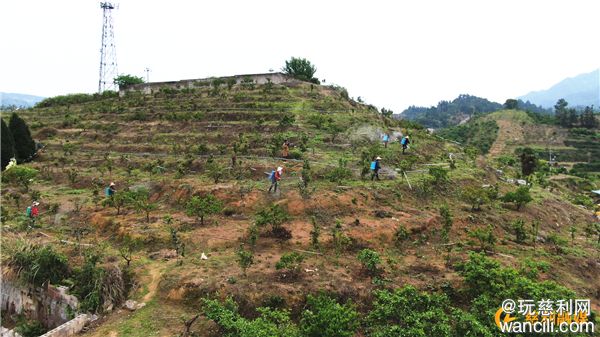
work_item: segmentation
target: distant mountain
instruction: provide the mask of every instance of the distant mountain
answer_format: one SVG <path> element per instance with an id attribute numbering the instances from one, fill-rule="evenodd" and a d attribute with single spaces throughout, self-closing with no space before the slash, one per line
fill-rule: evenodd
<path id="1" fill-rule="evenodd" d="M 36 96 L 23 94 L 13 93 L 8 93 L 0 92 L 0 107 L 7 107 L 11 106 L 29 108 L 27 107 L 32 107 L 37 103 L 45 98 L 45 97 Z"/>
<path id="2" fill-rule="evenodd" d="M 490 101 L 484 98 L 464 94 L 451 101 L 440 101 L 437 106 L 428 107 L 423 107 L 411 106 L 400 114 L 400 118 L 411 120 L 419 123 L 429 128 L 441 128 L 459 124 L 464 121 L 475 115 L 487 113 L 502 109 L 502 105 L 498 103 Z"/>
<path id="3" fill-rule="evenodd" d="M 570 78 L 565 79 L 546 90 L 531 92 L 519 98 L 525 101 L 529 101 L 537 105 L 540 105 L 546 108 L 552 108 L 560 98 L 564 98 L 572 107 L 581 106 L 589 106 L 593 105 L 596 107 L 600 107 L 600 68 L 589 73 L 583 74 Z"/>

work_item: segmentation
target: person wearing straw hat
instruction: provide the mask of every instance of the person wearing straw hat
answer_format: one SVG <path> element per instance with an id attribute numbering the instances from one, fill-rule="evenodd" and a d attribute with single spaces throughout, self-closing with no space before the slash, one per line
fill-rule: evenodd
<path id="1" fill-rule="evenodd" d="M 381 168 L 380 163 L 381 157 L 377 156 L 373 162 L 371 162 L 371 169 L 372 173 L 371 180 L 374 180 L 375 178 L 378 180 L 380 180 L 378 173 Z"/>
<path id="2" fill-rule="evenodd" d="M 405 154 L 405 151 L 409 148 L 410 140 L 409 136 L 407 135 L 401 140 L 402 148 L 402 154 Z"/>
<path id="3" fill-rule="evenodd" d="M 26 212 L 27 217 L 30 219 L 31 225 L 29 226 L 33 227 L 35 224 L 36 219 L 39 215 L 39 209 L 38 207 L 40 203 L 37 201 L 33 201 L 31 206 L 27 207 Z"/>
<path id="4" fill-rule="evenodd" d="M 111 182 L 109 186 L 109 187 L 106 188 L 106 196 L 108 197 L 112 197 L 116 192 L 116 186 L 114 182 Z"/>
<path id="5" fill-rule="evenodd" d="M 269 176 L 271 183 L 271 185 L 268 191 L 271 192 L 272 188 L 274 193 L 277 191 L 278 183 L 282 176 L 283 170 L 283 168 L 282 167 L 278 167 L 277 170 L 271 172 L 270 176 Z"/>

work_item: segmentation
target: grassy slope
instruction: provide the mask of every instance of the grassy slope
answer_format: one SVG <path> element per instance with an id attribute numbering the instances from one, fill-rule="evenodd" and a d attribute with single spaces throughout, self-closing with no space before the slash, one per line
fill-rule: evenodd
<path id="1" fill-rule="evenodd" d="M 458 261 L 477 246 L 465 232 L 492 224 L 499 241 L 496 258 L 516 268 L 524 257 L 550 262 L 552 269 L 541 277 L 575 288 L 582 297 L 593 297 L 600 278 L 597 271 L 580 272 L 589 256 L 595 253 L 593 247 L 582 235 L 590 214 L 537 186 L 533 190 L 535 201 L 519 213 L 496 202 L 473 214 L 460 198 L 462 186 L 496 182 L 496 177 L 486 165 L 478 166 L 455 145 L 443 143 L 418 130 L 407 130 L 397 126 L 391 129 L 411 133 L 414 142 L 409 155 L 401 158 L 399 144 L 393 144 L 386 150 L 376 149 L 384 158 L 383 167 L 414 159 L 416 172 L 408 174 L 412 188 L 402 179 L 373 182 L 358 179 L 360 152 L 371 145 L 358 135 L 394 122 L 382 119 L 366 107 L 345 100 L 334 90 L 302 84 L 289 87 L 223 90 L 215 96 L 207 89 L 194 92 L 161 93 L 154 96 L 137 95 L 78 104 L 28 110 L 21 113 L 47 148 L 31 166 L 47 171 L 47 177 L 33 184 L 45 206 L 56 202 L 65 221 L 55 221 L 55 215 L 44 214 L 42 231 L 56 237 L 68 236 L 74 224 L 83 223 L 91 230 L 82 240 L 91 243 L 104 243 L 107 254 L 115 254 L 125 234 L 143 240 L 144 248 L 135 254 L 134 266 L 141 284 L 131 297 L 148 302 L 146 307 L 133 314 L 116 313 L 87 335 L 146 336 L 160 328 L 160 335 L 169 335 L 183 329 L 179 317 L 190 317 L 199 309 L 199 299 L 209 293 L 231 294 L 240 301 L 245 312 L 275 296 L 281 296 L 289 307 L 296 308 L 303 304 L 305 294 L 321 289 L 350 294 L 361 304 L 374 287 L 370 278 L 361 273 L 356 254 L 361 247 L 370 247 L 382 254 L 386 278 L 394 285 L 412 284 L 424 289 L 435 289 L 448 282 L 459 287 L 461 282 L 453 269 L 446 264 L 440 237 L 439 204 L 448 204 L 456 220 L 450 235 L 451 241 L 464 243 L 452 252 L 451 261 Z M 272 238 L 261 237 L 255 250 L 255 263 L 244 278 L 236 262 L 235 251 L 243 239 L 256 211 L 268 203 L 285 205 L 293 219 L 284 226 L 292 231 L 293 238 L 285 245 Z M 144 216 L 129 209 L 117 217 L 115 211 L 95 206 L 93 180 L 116 181 L 120 189 L 139 184 L 150 184 L 160 208 L 152 212 L 150 224 L 145 224 Z M 311 161 L 315 190 L 307 200 L 300 196 L 297 186 L 301 163 L 269 158 L 268 141 L 277 134 L 285 134 L 298 145 L 301 133 L 309 135 L 309 150 L 303 155 Z M 575 247 L 565 247 L 566 253 L 558 256 L 550 245 L 515 244 L 509 223 L 517 218 L 542 220 L 540 236 L 555 234 L 567 238 L 570 224 L 579 228 Z M 314 216 L 322 227 L 322 255 L 308 254 L 302 268 L 312 269 L 294 281 L 286 280 L 274 267 L 281 254 L 297 249 L 310 251 L 310 219 Z M 229 171 L 223 181 L 216 184 L 205 173 L 206 158 L 198 155 L 197 145 L 205 144 L 220 164 L 229 167 L 232 143 L 241 137 L 248 145 L 247 157 L 239 157 L 242 172 L 237 180 L 235 170 Z M 184 213 L 183 204 L 192 194 L 211 192 L 224 201 L 230 212 L 210 217 L 203 227 Z M 458 167 L 450 172 L 451 183 L 430 193 L 416 193 L 426 175 L 423 164 L 445 162 L 448 151 L 456 154 Z M 188 251 L 180 266 L 173 261 L 152 261 L 145 257 L 150 252 L 170 247 L 169 227 L 161 220 L 165 214 L 171 214 Z M 331 134 L 310 124 L 309 119 L 320 110 L 345 127 L 335 143 L 330 142 Z M 337 219 L 342 222 L 344 230 L 354 241 L 353 246 L 338 257 L 332 247 L 329 234 Z M 274 196 L 264 192 L 268 185 L 263 173 L 279 165 L 287 167 L 281 193 Z M 322 178 L 336 166 L 340 157 L 346 158 L 356 177 L 337 184 Z M 20 235 L 41 243 L 50 239 L 17 230 L 16 219 L 3 224 L 5 243 Z M 399 249 L 393 242 L 394 232 L 400 224 L 411 232 L 410 241 Z M 283 111 L 292 111 L 297 122 L 288 127 L 278 126 Z M 192 160 L 183 176 L 176 171 L 187 155 Z M 79 262 L 75 248 L 62 246 L 63 250 Z M 65 154 L 65 143 L 75 144 L 75 154 Z M 69 168 L 79 174 L 73 183 L 68 180 Z M 112 173 L 106 168 L 105 152 L 113 163 Z M 374 210 L 387 211 L 391 217 L 378 218 Z M 163 174 L 150 171 L 159 164 L 167 169 Z M 13 213 L 19 211 L 5 199 L 6 210 Z M 500 183 L 501 193 L 514 189 L 509 185 Z M 76 204 L 84 204 L 79 214 L 72 212 Z M 203 328 L 210 329 L 209 322 L 199 320 Z M 209 256 L 208 260 L 199 259 L 203 252 Z"/>

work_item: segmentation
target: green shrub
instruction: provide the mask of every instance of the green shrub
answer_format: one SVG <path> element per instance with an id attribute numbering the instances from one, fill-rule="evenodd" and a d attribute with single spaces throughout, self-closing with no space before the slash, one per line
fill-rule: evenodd
<path id="1" fill-rule="evenodd" d="M 186 205 L 186 213 L 190 216 L 194 216 L 199 217 L 202 225 L 204 225 L 204 220 L 205 216 L 221 212 L 223 205 L 222 201 L 218 199 L 212 194 L 209 194 L 205 196 L 195 196 L 190 199 Z"/>
<path id="2" fill-rule="evenodd" d="M 433 178 L 433 184 L 437 186 L 441 186 L 449 182 L 448 171 L 442 167 L 433 166 L 431 167 L 430 167 L 428 171 L 429 175 Z"/>
<path id="3" fill-rule="evenodd" d="M 589 208 L 593 208 L 594 206 L 594 201 L 589 197 L 585 195 L 581 194 L 577 194 L 572 198 L 572 202 L 577 205 L 581 205 Z"/>
<path id="4" fill-rule="evenodd" d="M 367 316 L 367 321 L 369 336 L 399 336 L 422 337 L 434 336 L 439 337 L 450 337 L 459 335 L 452 335 L 452 328 L 449 315 L 446 311 L 450 306 L 450 300 L 444 295 L 421 293 L 411 285 L 399 289 L 375 291 L 374 296 L 373 308 Z"/>
<path id="5" fill-rule="evenodd" d="M 515 157 L 507 155 L 503 155 L 496 158 L 496 159 L 501 165 L 513 167 L 517 162 Z"/>
<path id="6" fill-rule="evenodd" d="M 483 254 L 470 253 L 468 261 L 455 265 L 459 273 L 464 279 L 466 300 L 470 303 L 470 312 L 482 323 L 492 330 L 497 332 L 497 328 L 491 318 L 495 313 L 499 304 L 506 299 L 532 299 L 535 303 L 542 299 L 549 299 L 553 300 L 573 298 L 576 293 L 551 281 L 538 282 L 520 274 L 514 269 L 501 267 L 500 263 L 487 257 Z"/>
<path id="7" fill-rule="evenodd" d="M 103 303 L 102 294 L 102 282 L 105 272 L 103 268 L 96 265 L 101 261 L 101 255 L 89 251 L 86 255 L 83 267 L 75 269 L 74 274 L 74 285 L 71 292 L 81 300 L 80 305 L 80 310 L 85 311 L 97 311 Z"/>
<path id="8" fill-rule="evenodd" d="M 525 186 L 521 186 L 515 191 L 507 192 L 501 199 L 502 201 L 507 202 L 511 202 L 515 204 L 517 210 L 520 210 L 522 206 L 532 201 L 533 200 L 529 192 L 529 188 Z"/>
<path id="9" fill-rule="evenodd" d="M 87 94 L 71 94 L 62 96 L 58 96 L 47 98 L 39 102 L 35 106 L 36 108 L 40 108 L 65 105 L 79 104 L 97 100 L 113 98 L 118 98 L 119 93 L 115 91 L 105 91 L 101 93 Z"/>
<path id="10" fill-rule="evenodd" d="M 226 82 L 228 90 L 231 90 L 236 83 L 237 85 L 237 80 L 234 78 L 228 78 Z"/>
<path id="11" fill-rule="evenodd" d="M 449 234 L 452 227 L 453 221 L 452 215 L 448 206 L 449 205 L 442 205 L 439 210 L 440 215 L 442 219 L 442 230 L 441 235 L 444 242 L 447 242 L 449 238 Z"/>
<path id="12" fill-rule="evenodd" d="M 372 250 L 368 249 L 364 249 L 359 252 L 357 259 L 361 262 L 364 269 L 368 274 L 373 275 L 377 274 L 379 271 L 379 264 L 382 262 L 378 253 Z"/>
<path id="13" fill-rule="evenodd" d="M 394 241 L 396 246 L 400 246 L 410 238 L 410 235 L 408 231 L 404 225 L 399 225 L 396 230 L 394 236 Z"/>
<path id="14" fill-rule="evenodd" d="M 519 272 L 522 275 L 532 280 L 537 280 L 539 272 L 548 272 L 550 269 L 550 265 L 546 262 L 542 261 L 538 262 L 533 260 L 529 258 L 525 258 L 527 259 L 522 260 L 520 265 Z"/>
<path id="15" fill-rule="evenodd" d="M 518 243 L 524 243 L 527 239 L 527 233 L 525 229 L 525 222 L 521 219 L 517 219 L 511 223 L 511 226 L 514 231 L 515 235 L 515 241 Z"/>
<path id="16" fill-rule="evenodd" d="M 555 233 L 551 234 L 546 237 L 546 243 L 551 244 L 553 245 L 554 249 L 557 253 L 564 253 L 564 247 L 568 244 L 568 240 L 562 237 Z"/>
<path id="17" fill-rule="evenodd" d="M 349 302 L 345 304 L 341 304 L 324 294 L 315 296 L 307 295 L 307 309 L 302 314 L 300 325 L 302 331 L 302 335 L 306 337 L 349 337 L 354 335 L 359 325 L 358 314 L 353 304 Z"/>
<path id="18" fill-rule="evenodd" d="M 39 171 L 33 168 L 21 165 L 11 167 L 11 168 L 2 173 L 2 180 L 6 182 L 17 184 L 21 186 L 25 192 L 29 192 L 29 187 L 32 182 L 38 175 Z"/>
<path id="19" fill-rule="evenodd" d="M 488 194 L 485 189 L 478 186 L 468 186 L 463 188 L 462 195 L 463 199 L 471 205 L 471 210 L 476 211 L 480 210 L 482 205 L 488 202 Z"/>
<path id="20" fill-rule="evenodd" d="M 279 126 L 284 128 L 292 126 L 295 122 L 295 116 L 291 113 L 284 113 L 283 117 L 279 120 Z"/>
<path id="21" fill-rule="evenodd" d="M 214 182 L 216 185 L 224 176 L 225 178 L 226 174 L 227 167 L 224 165 L 215 160 L 212 161 L 207 163 L 205 167 L 206 172 L 207 176 L 211 178 Z"/>
<path id="22" fill-rule="evenodd" d="M 19 320 L 16 325 L 14 329 L 20 336 L 25 337 L 37 337 L 43 335 L 47 331 L 40 322 L 36 321 Z"/>
<path id="23" fill-rule="evenodd" d="M 242 270 L 244 275 L 246 275 L 246 271 L 254 262 L 253 255 L 252 251 L 245 250 L 241 245 L 237 252 L 237 260 L 239 265 Z"/>
<path id="24" fill-rule="evenodd" d="M 122 191 L 117 193 L 107 198 L 102 201 L 102 205 L 105 207 L 108 206 L 113 207 L 117 210 L 117 215 L 119 215 L 122 208 L 132 203 L 133 199 L 133 194 L 128 191 Z"/>
<path id="25" fill-rule="evenodd" d="M 352 172 L 351 170 L 347 168 L 347 162 L 345 159 L 341 158 L 338 161 L 338 166 L 335 168 L 329 171 L 330 172 L 326 174 L 326 177 L 329 181 L 338 183 L 339 184 L 341 183 L 345 180 L 352 178 Z"/>
<path id="26" fill-rule="evenodd" d="M 332 117 L 322 113 L 315 113 L 310 115 L 309 115 L 306 121 L 307 123 L 312 125 L 316 128 L 320 130 L 325 129 L 327 125 L 331 122 L 332 122 Z"/>
<path id="27" fill-rule="evenodd" d="M 318 222 L 315 216 L 311 216 L 311 223 L 313 228 L 312 229 L 310 233 L 311 239 L 311 245 L 315 248 L 319 248 L 319 239 L 321 231 L 321 227 Z"/>
<path id="28" fill-rule="evenodd" d="M 296 252 L 292 252 L 290 253 L 286 253 L 281 256 L 279 261 L 277 262 L 275 266 L 277 270 L 285 269 L 287 274 L 289 274 L 293 276 L 297 276 L 300 269 L 300 266 L 303 261 L 305 257 L 303 255 Z"/>
<path id="29" fill-rule="evenodd" d="M 269 225 L 272 227 L 272 231 L 276 231 L 282 224 L 289 220 L 289 216 L 286 210 L 282 206 L 277 204 L 274 204 L 270 206 L 262 209 L 256 213 L 255 218 L 255 224 L 260 227 L 265 227 L 263 226 Z"/>
<path id="30" fill-rule="evenodd" d="M 150 201 L 150 194 L 147 188 L 142 188 L 138 190 L 131 193 L 131 200 L 136 211 L 145 213 L 146 222 L 149 223 L 150 221 L 150 212 L 158 208 L 158 204 Z"/>
<path id="31" fill-rule="evenodd" d="M 279 310 L 266 307 L 256 309 L 260 315 L 253 319 L 248 319 L 241 316 L 238 312 L 238 306 L 231 298 L 227 298 L 223 304 L 217 300 L 203 299 L 203 311 L 205 316 L 209 319 L 213 320 L 220 328 L 224 337 L 255 337 L 259 336 L 296 337 L 301 337 L 297 326 L 291 321 L 289 312 L 285 310 Z"/>
<path id="32" fill-rule="evenodd" d="M 474 238 L 478 240 L 480 245 L 480 249 L 484 251 L 487 250 L 492 250 L 496 242 L 496 238 L 493 233 L 493 229 L 490 224 L 486 229 L 480 227 L 469 231 L 467 236 Z"/>
<path id="33" fill-rule="evenodd" d="M 9 253 L 8 264 L 12 269 L 16 271 L 20 279 L 35 286 L 41 286 L 49 283 L 56 284 L 60 282 L 70 274 L 67 257 L 63 254 L 54 250 L 53 246 L 49 245 L 30 245 L 22 242 L 18 242 L 13 251 Z"/>

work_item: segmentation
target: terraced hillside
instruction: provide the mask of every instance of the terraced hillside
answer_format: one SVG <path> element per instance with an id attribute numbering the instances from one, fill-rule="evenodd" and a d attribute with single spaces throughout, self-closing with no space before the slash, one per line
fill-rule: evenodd
<path id="1" fill-rule="evenodd" d="M 26 243 L 48 245 L 68 257 L 69 274 L 58 282 L 69 286 L 90 309 L 104 313 L 85 336 L 163 336 L 186 335 L 184 320 L 189 322 L 189 332 L 199 336 L 246 335 L 318 335 L 336 321 L 351 335 L 383 336 L 389 327 L 408 331 L 410 336 L 439 327 L 442 336 L 498 335 L 492 317 L 504 296 L 553 296 L 560 294 L 590 298 L 596 311 L 600 297 L 600 269 L 591 209 L 580 208 L 542 184 L 533 183 L 531 202 L 517 207 L 499 197 L 518 188 L 497 178 L 492 162 L 478 161 L 473 151 L 442 141 L 410 123 L 384 118 L 372 107 L 350 101 L 343 89 L 295 82 L 284 85 L 216 84 L 199 89 L 165 89 L 151 96 L 133 92 L 121 98 L 113 94 L 60 97 L 41 102 L 38 107 L 20 112 L 44 147 L 34 161 L 23 165 L 39 170 L 28 192 L 13 181 L 3 185 L 2 266 L 19 266 L 14 254 Z M 401 288 L 394 296 L 429 299 L 416 322 L 406 321 L 382 313 L 386 297 Z M 42 202 L 42 217 L 33 227 L 19 214 L 32 197 Z M 409 133 L 413 142 L 404 156 L 397 141 L 384 148 L 379 139 L 383 131 L 397 136 Z M 279 191 L 268 193 L 267 173 L 279 166 L 285 168 Z M 147 304 L 134 312 L 105 309 L 127 297 Z M 372 181 L 368 165 L 375 156 L 382 156 L 381 180 Z M 124 295 L 114 297 L 106 275 L 119 275 Z M 119 198 L 105 198 L 103 189 L 114 180 Z M 82 285 L 86 275 L 104 286 L 90 290 Z M 288 158 L 280 158 L 284 139 L 292 143 Z M 441 318 L 438 323 L 426 318 L 429 310 Z M 338 321 L 326 316 L 332 312 L 341 316 Z M 323 291 L 330 297 L 310 297 Z M 236 301 L 221 305 L 228 296 Z M 100 298 L 93 304 L 89 293 Z M 501 282 L 484 275 L 495 274 Z M 120 195 L 128 195 L 120 206 Z"/>

